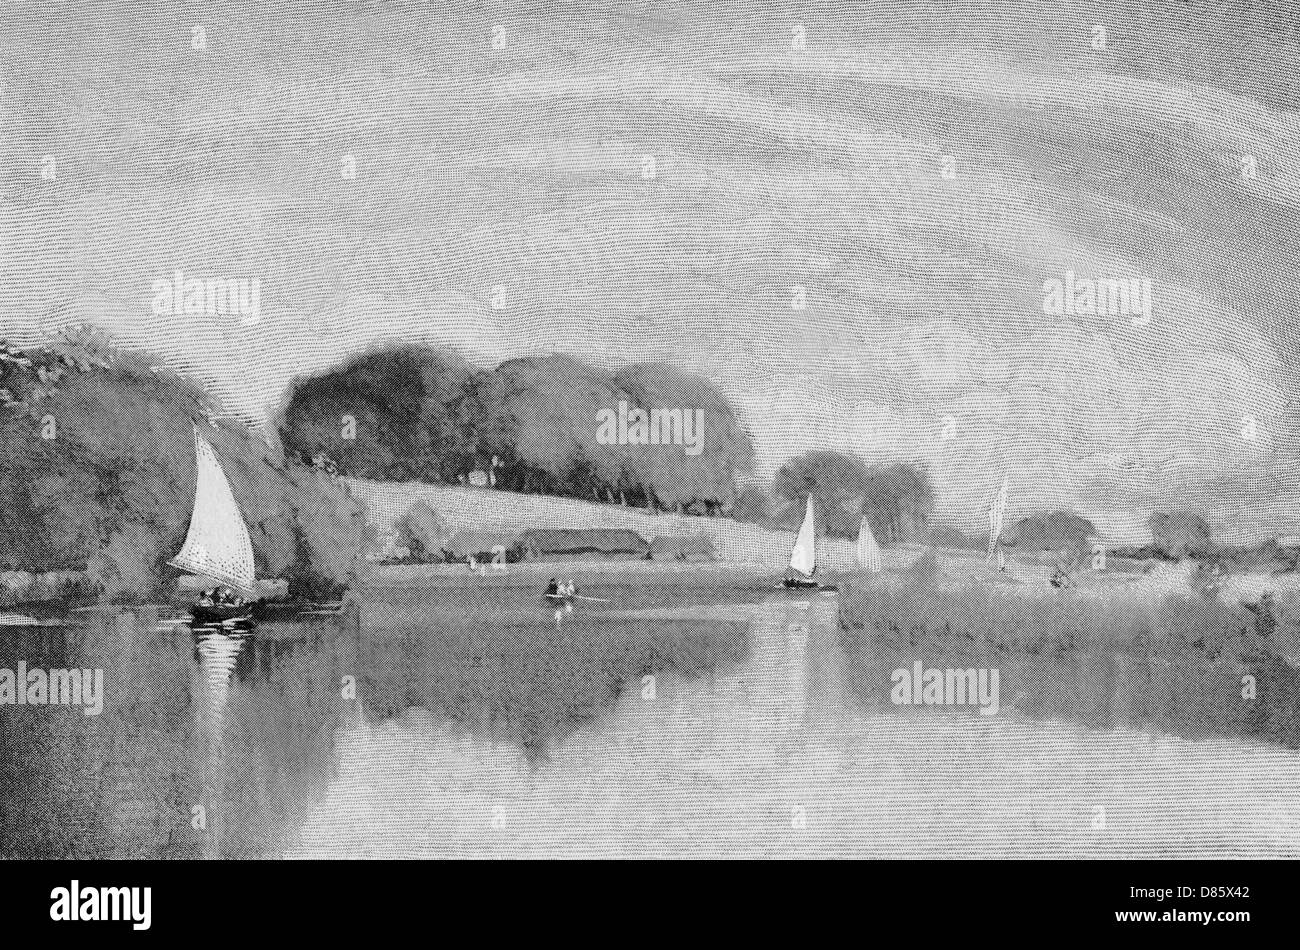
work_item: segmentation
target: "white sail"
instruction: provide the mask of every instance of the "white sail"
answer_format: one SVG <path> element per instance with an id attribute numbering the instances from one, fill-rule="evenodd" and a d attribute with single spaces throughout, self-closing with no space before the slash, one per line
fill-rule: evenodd
<path id="1" fill-rule="evenodd" d="M 873 535 L 867 517 L 862 517 L 857 545 L 857 559 L 860 566 L 872 573 L 880 573 L 882 569 L 882 562 L 881 551 Z"/>
<path id="2" fill-rule="evenodd" d="M 993 559 L 1002 531 L 1008 491 L 1008 479 L 1004 477 L 1002 484 L 989 509 L 989 536 L 988 561 Z"/>
<path id="3" fill-rule="evenodd" d="M 194 434 L 197 465 L 196 496 L 189 530 L 182 549 L 169 563 L 183 570 L 216 580 L 247 593 L 255 592 L 254 556 L 250 537 L 228 481 L 214 450 L 195 427 Z"/>
<path id="4" fill-rule="evenodd" d="M 807 577 L 811 577 L 815 570 L 815 528 L 812 496 L 808 496 L 805 515 L 792 552 L 790 562 L 790 567 Z"/>

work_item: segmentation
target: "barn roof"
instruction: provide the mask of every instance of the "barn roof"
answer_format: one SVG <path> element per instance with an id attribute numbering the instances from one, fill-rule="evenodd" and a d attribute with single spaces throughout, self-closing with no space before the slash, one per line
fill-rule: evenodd
<path id="1" fill-rule="evenodd" d="M 578 553 L 591 552 L 644 554 L 649 551 L 649 544 L 635 531 L 620 529 L 530 529 L 519 536 L 520 545 L 539 553 Z"/>

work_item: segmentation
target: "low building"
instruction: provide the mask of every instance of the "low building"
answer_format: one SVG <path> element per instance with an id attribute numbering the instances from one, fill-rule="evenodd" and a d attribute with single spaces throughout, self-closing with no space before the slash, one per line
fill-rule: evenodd
<path id="1" fill-rule="evenodd" d="M 712 561 L 715 557 L 715 550 L 712 540 L 705 534 L 699 533 L 691 536 L 676 536 L 658 537 L 650 544 L 650 558 L 657 561 Z"/>
<path id="2" fill-rule="evenodd" d="M 523 532 L 518 538 L 521 557 L 526 560 L 551 561 L 578 560 L 644 560 L 650 555 L 650 545 L 636 532 L 623 529 L 534 529 Z"/>

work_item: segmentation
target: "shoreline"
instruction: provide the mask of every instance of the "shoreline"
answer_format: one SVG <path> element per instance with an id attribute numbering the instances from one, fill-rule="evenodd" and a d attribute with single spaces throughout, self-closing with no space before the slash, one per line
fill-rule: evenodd
<path id="1" fill-rule="evenodd" d="M 589 585 L 622 584 L 649 586 L 669 586 L 684 582 L 694 586 L 764 580 L 770 577 L 776 583 L 782 575 L 784 569 L 753 562 L 555 561 L 510 563 L 503 569 L 487 566 L 485 574 L 470 571 L 465 564 L 376 565 L 359 578 L 361 591 L 375 590 L 425 588 L 458 589 L 492 587 L 524 587 L 545 583 L 548 578 L 554 577 Z"/>

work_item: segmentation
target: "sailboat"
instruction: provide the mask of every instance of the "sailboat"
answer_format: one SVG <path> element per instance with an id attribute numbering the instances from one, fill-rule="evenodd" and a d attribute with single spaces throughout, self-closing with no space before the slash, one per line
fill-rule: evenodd
<path id="1" fill-rule="evenodd" d="M 194 426 L 197 477 L 194 506 L 187 536 L 179 553 L 167 563 L 189 573 L 212 579 L 251 600 L 257 596 L 253 549 L 248 531 L 227 478 L 214 449 Z M 223 603 L 206 597 L 192 607 L 192 616 L 195 623 L 250 623 L 253 605 L 233 598 Z"/>
<path id="2" fill-rule="evenodd" d="M 782 587 L 796 589 L 822 587 L 813 577 L 816 571 L 815 522 L 812 496 L 808 495 L 806 503 L 805 515 L 791 554 L 790 564 L 782 583 Z"/>
<path id="3" fill-rule="evenodd" d="M 1000 572 L 1005 570 L 1005 554 L 999 542 L 1002 531 L 1008 492 L 1008 479 L 1004 476 L 1000 489 L 990 505 L 989 516 L 989 543 L 987 560 L 992 562 L 996 554 L 997 567 Z"/>
<path id="4" fill-rule="evenodd" d="M 877 574 L 882 571 L 882 560 L 881 551 L 873 535 L 867 517 L 862 517 L 856 551 L 858 564 L 870 573 Z"/>

